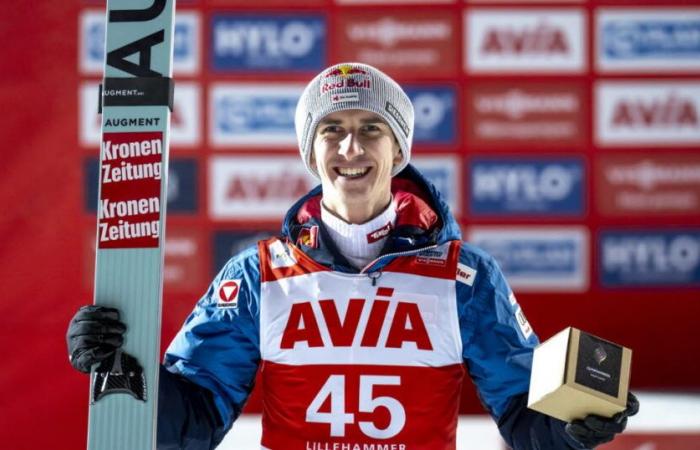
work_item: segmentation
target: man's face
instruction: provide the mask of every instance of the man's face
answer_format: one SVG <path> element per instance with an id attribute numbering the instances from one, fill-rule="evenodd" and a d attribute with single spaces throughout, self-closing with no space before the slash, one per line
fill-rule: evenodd
<path id="1" fill-rule="evenodd" d="M 311 163 L 321 178 L 324 204 L 333 211 L 354 206 L 374 210 L 385 207 L 390 200 L 391 172 L 395 164 L 399 164 L 402 159 L 400 148 L 388 124 L 377 114 L 362 110 L 346 110 L 329 114 L 321 120 L 315 132 Z"/>

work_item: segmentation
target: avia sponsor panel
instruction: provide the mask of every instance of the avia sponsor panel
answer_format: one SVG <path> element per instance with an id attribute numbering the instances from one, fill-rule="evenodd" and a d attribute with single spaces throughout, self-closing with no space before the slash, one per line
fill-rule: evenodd
<path id="1" fill-rule="evenodd" d="M 700 144 L 700 81 L 641 81 L 621 80 L 598 82 L 595 88 L 596 116 L 595 134 L 597 143 L 602 146 L 669 146 L 696 145 Z"/>
<path id="2" fill-rule="evenodd" d="M 661 286 L 687 287 L 700 285 L 700 229 L 674 230 L 636 230 L 622 229 L 620 230 L 607 230 L 602 232 L 599 239 L 599 249 L 602 285 L 609 287 L 636 286 L 643 287 Z"/>
<path id="3" fill-rule="evenodd" d="M 213 266 L 214 273 L 218 273 L 229 259 L 261 240 L 267 239 L 276 234 L 279 230 L 271 229 L 266 231 L 256 230 L 228 231 L 216 231 L 213 235 L 212 241 L 213 251 Z"/>
<path id="4" fill-rule="evenodd" d="M 442 145 L 454 144 L 456 137 L 456 102 L 457 94 L 454 86 L 409 86 L 403 86 L 412 103 L 415 111 L 414 144 L 418 145 L 422 144 L 429 145 L 433 144 Z"/>
<path id="5" fill-rule="evenodd" d="M 175 17 L 173 40 L 173 74 L 178 75 L 194 75 L 199 72 L 200 62 L 201 35 L 200 28 L 200 18 L 198 12 L 179 9 Z M 80 71 L 84 74 L 102 75 L 105 61 L 105 11 L 88 9 L 83 11 L 80 16 L 80 32 L 79 65 Z"/>
<path id="6" fill-rule="evenodd" d="M 190 82 L 177 82 L 174 94 L 174 103 L 170 123 L 170 147 L 174 150 L 183 147 L 191 147 L 199 145 L 201 141 L 202 116 L 201 112 L 201 90 L 198 83 Z M 97 148 L 100 142 L 102 118 L 98 111 L 99 82 L 83 82 L 79 88 L 79 137 L 81 145 L 86 147 Z M 124 108 L 124 113 L 119 117 L 112 119 L 113 123 L 105 124 L 108 131 L 112 125 L 117 126 L 128 125 L 134 129 L 148 131 L 159 124 L 159 119 L 138 118 L 129 112 L 128 108 Z"/>
<path id="7" fill-rule="evenodd" d="M 319 71 L 326 65 L 326 17 L 321 14 L 292 14 L 283 15 L 261 14 L 227 14 L 215 14 L 211 20 L 211 66 L 214 70 L 226 72 L 241 72 L 278 71 L 283 70 L 288 72 Z"/>
<path id="8" fill-rule="evenodd" d="M 209 215 L 214 220 L 242 221 L 263 220 L 280 220 L 294 202 L 319 183 L 307 172 L 299 156 L 290 156 L 247 157 L 241 156 L 217 156 L 210 159 L 208 183 L 209 187 Z"/>
<path id="9" fill-rule="evenodd" d="M 685 9 L 677 8 L 621 9 L 603 8 L 598 10 L 596 16 L 596 41 L 597 47 L 596 62 L 598 70 L 602 72 L 635 72 L 649 73 L 672 72 L 700 72 L 700 8 Z"/>
<path id="10" fill-rule="evenodd" d="M 459 215 L 461 211 L 461 181 L 459 164 L 457 156 L 447 155 L 414 155 L 411 160 L 411 164 L 415 166 L 437 189 L 454 214 Z"/>
<path id="11" fill-rule="evenodd" d="M 466 11 L 464 17 L 465 24 L 464 51 L 465 70 L 470 73 L 491 72 L 520 74 L 524 72 L 547 73 L 580 73 L 586 69 L 586 54 L 585 17 L 582 9 L 498 9 L 479 8 Z"/>
<path id="12" fill-rule="evenodd" d="M 697 215 L 700 210 L 700 154 L 664 153 L 663 155 L 651 154 L 634 154 L 600 155 L 597 161 L 595 186 L 596 192 L 596 203 L 601 213 L 609 216 L 650 215 Z"/>
<path id="13" fill-rule="evenodd" d="M 168 165 L 167 214 L 194 214 L 198 212 L 198 161 L 193 158 L 171 158 Z M 84 208 L 86 212 L 95 213 L 98 203 L 98 181 L 100 169 L 98 157 L 89 157 L 83 161 L 83 179 L 84 185 L 83 194 Z M 138 175 L 136 167 L 132 166 L 122 167 L 124 175 L 134 174 Z M 103 176 L 106 170 L 103 166 Z"/>
<path id="14" fill-rule="evenodd" d="M 244 84 L 215 84 L 210 88 L 209 105 L 210 142 L 215 146 L 252 146 L 257 147 L 284 146 L 295 147 L 297 144 L 294 126 L 294 118 L 297 102 L 304 88 L 304 84 Z"/>
<path id="15" fill-rule="evenodd" d="M 561 215 L 572 216 L 582 216 L 585 207 L 584 194 L 585 190 L 584 163 L 581 158 L 542 158 L 537 159 L 485 158 L 476 158 L 471 161 L 469 170 L 471 183 L 470 196 L 470 215 L 475 216 L 483 215 L 508 216 L 520 215 L 555 216 Z"/>
<path id="16" fill-rule="evenodd" d="M 540 83 L 536 82 L 473 82 L 468 85 L 466 93 L 466 110 L 465 119 L 466 141 L 471 146 L 479 148 L 521 148 L 530 150 L 535 147 L 542 148 L 583 148 L 586 143 L 588 108 L 585 85 L 577 82 Z"/>
<path id="17" fill-rule="evenodd" d="M 457 23 L 451 11 L 422 10 L 418 11 L 404 10 L 395 10 L 379 16 L 375 11 L 363 10 L 349 10 L 338 16 L 337 37 L 337 59 L 348 61 L 360 61 L 378 67 L 394 76 L 421 77 L 454 76 L 458 69 L 458 57 L 454 43 L 457 38 Z"/>
<path id="18" fill-rule="evenodd" d="M 469 242 L 483 249 L 492 255 L 500 265 L 510 285 L 517 291 L 559 291 L 576 292 L 585 291 L 589 285 L 588 231 L 582 226 L 560 227 L 543 227 L 517 226 L 509 227 L 481 226 L 468 229 Z"/>

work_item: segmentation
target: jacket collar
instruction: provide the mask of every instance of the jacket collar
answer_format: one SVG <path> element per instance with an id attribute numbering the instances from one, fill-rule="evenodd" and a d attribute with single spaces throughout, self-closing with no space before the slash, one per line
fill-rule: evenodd
<path id="1" fill-rule="evenodd" d="M 452 240 L 461 240 L 461 234 L 458 225 L 451 214 L 448 207 L 435 187 L 428 181 L 412 166 L 409 165 L 392 179 L 392 192 L 397 205 L 397 216 L 396 225 L 390 234 L 381 254 L 411 251 Z M 332 240 L 325 230 L 320 218 L 321 188 L 320 184 L 293 205 L 286 215 L 282 229 L 282 236 L 293 243 L 316 261 L 335 270 L 346 272 L 357 272 L 337 249 Z"/>

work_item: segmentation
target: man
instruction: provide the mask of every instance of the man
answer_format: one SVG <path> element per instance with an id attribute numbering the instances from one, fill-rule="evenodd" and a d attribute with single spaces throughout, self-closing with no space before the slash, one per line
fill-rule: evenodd
<path id="1" fill-rule="evenodd" d="M 538 338 L 514 318 L 519 306 L 495 261 L 487 253 L 461 241 L 459 227 L 437 191 L 409 164 L 414 117 L 411 101 L 391 78 L 371 66 L 353 63 L 334 65 L 311 80 L 297 106 L 296 127 L 303 162 L 322 184 L 292 206 L 285 219 L 281 236 L 265 240 L 233 257 L 221 270 L 167 350 L 160 375 L 158 437 L 159 448 L 214 449 L 241 412 L 259 369 L 263 386 L 263 448 L 292 449 L 363 448 L 380 444 L 399 449 L 455 449 L 460 390 L 465 372 L 469 374 L 487 411 L 493 416 L 506 442 L 515 449 L 582 449 L 608 441 L 625 428 L 627 416 L 636 413 L 637 403 L 631 395 L 628 409 L 611 420 L 593 416 L 569 425 L 526 408 L 532 353 Z M 93 306 L 81 308 L 69 327 L 68 342 L 72 365 L 85 372 L 121 345 L 124 329 L 115 310 Z"/>

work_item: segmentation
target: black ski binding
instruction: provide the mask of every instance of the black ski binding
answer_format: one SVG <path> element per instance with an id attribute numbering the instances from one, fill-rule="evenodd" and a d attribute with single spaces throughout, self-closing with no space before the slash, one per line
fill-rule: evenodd
<path id="1" fill-rule="evenodd" d="M 114 393 L 127 393 L 139 400 L 146 401 L 146 383 L 143 369 L 136 358 L 126 353 L 119 349 L 110 357 L 101 362 L 94 372 L 92 381 L 91 404 L 95 403 L 105 396 Z"/>

